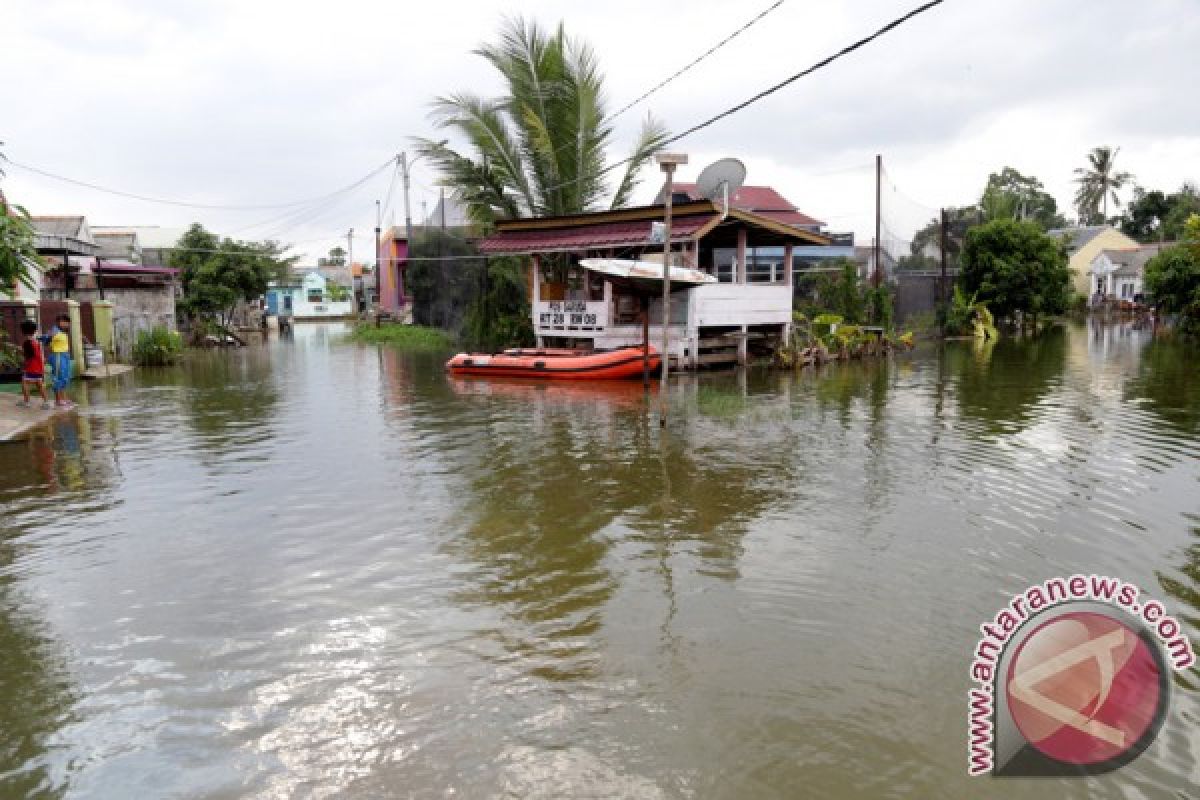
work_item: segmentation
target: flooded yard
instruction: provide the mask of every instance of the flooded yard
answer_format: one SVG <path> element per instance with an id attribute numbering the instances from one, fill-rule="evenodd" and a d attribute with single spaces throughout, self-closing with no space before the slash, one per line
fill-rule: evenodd
<path id="1" fill-rule="evenodd" d="M 755 370 L 680 377 L 671 390 L 672 417 L 665 434 L 640 386 L 541 385 L 449 380 L 440 357 L 343 343 L 337 326 L 299 326 L 294 338 L 240 351 L 200 353 L 180 369 L 148 370 L 82 387 L 81 409 L 0 448 L 0 797 L 630 797 L 634 798 L 1187 797 L 1200 780 L 1200 669 L 1177 676 L 1163 733 L 1137 761 L 1106 777 L 1017 781 L 966 777 L 966 691 L 978 630 L 1016 591 L 1053 576 L 1092 572 L 1124 578 L 1166 602 L 1195 642 L 1200 633 L 1200 377 L 1195 350 L 1129 328 L 1074 326 L 984 349 L 959 341 L 895 357 L 787 374 Z"/>

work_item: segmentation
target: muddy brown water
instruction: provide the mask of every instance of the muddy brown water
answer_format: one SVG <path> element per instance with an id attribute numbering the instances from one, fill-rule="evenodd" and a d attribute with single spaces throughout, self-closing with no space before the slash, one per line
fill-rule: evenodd
<path id="1" fill-rule="evenodd" d="M 201 354 L 179 370 L 150 370 L 81 388 L 81 409 L 0 448 L 0 797 L 518 797 L 727 798 L 1194 797 L 1200 778 L 1200 670 L 1176 675 L 1164 731 L 1138 760 L 1111 775 L 1080 780 L 1007 781 L 966 777 L 966 688 L 977 628 L 1025 586 L 1057 575 L 1094 572 L 1126 578 L 1165 603 L 1196 641 L 1200 622 L 1200 363 L 1196 350 L 1126 327 L 1073 327 L 983 350 L 960 342 L 898 358 L 785 375 L 755 370 L 683 379 L 671 392 L 672 418 L 665 434 L 638 386 L 595 388 L 449 381 L 437 356 L 342 344 L 336 326 L 299 326 L 294 339 L 238 352 Z"/>

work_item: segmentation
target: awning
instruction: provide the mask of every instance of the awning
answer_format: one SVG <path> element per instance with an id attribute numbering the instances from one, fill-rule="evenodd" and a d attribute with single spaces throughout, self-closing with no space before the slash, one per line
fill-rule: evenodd
<path id="1" fill-rule="evenodd" d="M 584 269 L 604 275 L 620 285 L 626 285 L 642 293 L 661 293 L 663 281 L 663 264 L 656 262 L 610 259 L 582 259 L 579 263 Z M 669 274 L 673 290 L 689 289 L 701 285 L 718 282 L 716 277 L 688 267 L 671 266 Z"/>
<path id="2" fill-rule="evenodd" d="M 508 253 L 551 252 L 577 252 L 583 250 L 630 246 L 646 246 L 662 243 L 652 241 L 652 229 L 654 220 L 618 222 L 545 229 L 499 231 L 483 239 L 480 245 L 481 252 L 491 255 L 502 255 Z M 672 243 L 688 242 L 701 230 L 718 219 L 719 214 L 694 214 L 674 219 L 672 223 Z"/>

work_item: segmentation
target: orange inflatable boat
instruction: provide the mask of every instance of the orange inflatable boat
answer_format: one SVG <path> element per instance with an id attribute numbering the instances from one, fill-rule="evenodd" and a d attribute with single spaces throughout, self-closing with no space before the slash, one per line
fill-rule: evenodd
<path id="1" fill-rule="evenodd" d="M 495 354 L 474 354 L 460 353 L 446 362 L 446 370 L 455 375 L 464 375 L 563 380 L 616 380 L 641 377 L 643 369 L 643 349 L 640 345 L 607 351 L 583 351 L 563 349 L 514 349 Z M 651 376 L 657 375 L 660 364 L 657 350 L 651 346 L 649 350 L 649 369 Z"/>

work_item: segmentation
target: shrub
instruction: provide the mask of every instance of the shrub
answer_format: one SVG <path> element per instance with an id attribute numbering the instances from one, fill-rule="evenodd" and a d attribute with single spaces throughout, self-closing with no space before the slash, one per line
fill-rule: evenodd
<path id="1" fill-rule="evenodd" d="M 7 371 L 19 369 L 23 366 L 23 355 L 20 347 L 8 341 L 8 337 L 6 331 L 0 327 L 0 370 L 5 370 Z"/>
<path id="2" fill-rule="evenodd" d="M 183 349 L 181 335 L 162 326 L 157 326 L 148 331 L 139 331 L 133 350 L 133 362 L 139 366 L 170 366 L 179 362 Z"/>
<path id="3" fill-rule="evenodd" d="M 351 338 L 362 343 L 385 344 L 412 351 L 442 351 L 450 349 L 455 345 L 451 336 L 440 329 L 416 325 L 387 324 L 383 325 L 361 324 L 355 328 L 351 334 Z"/>

